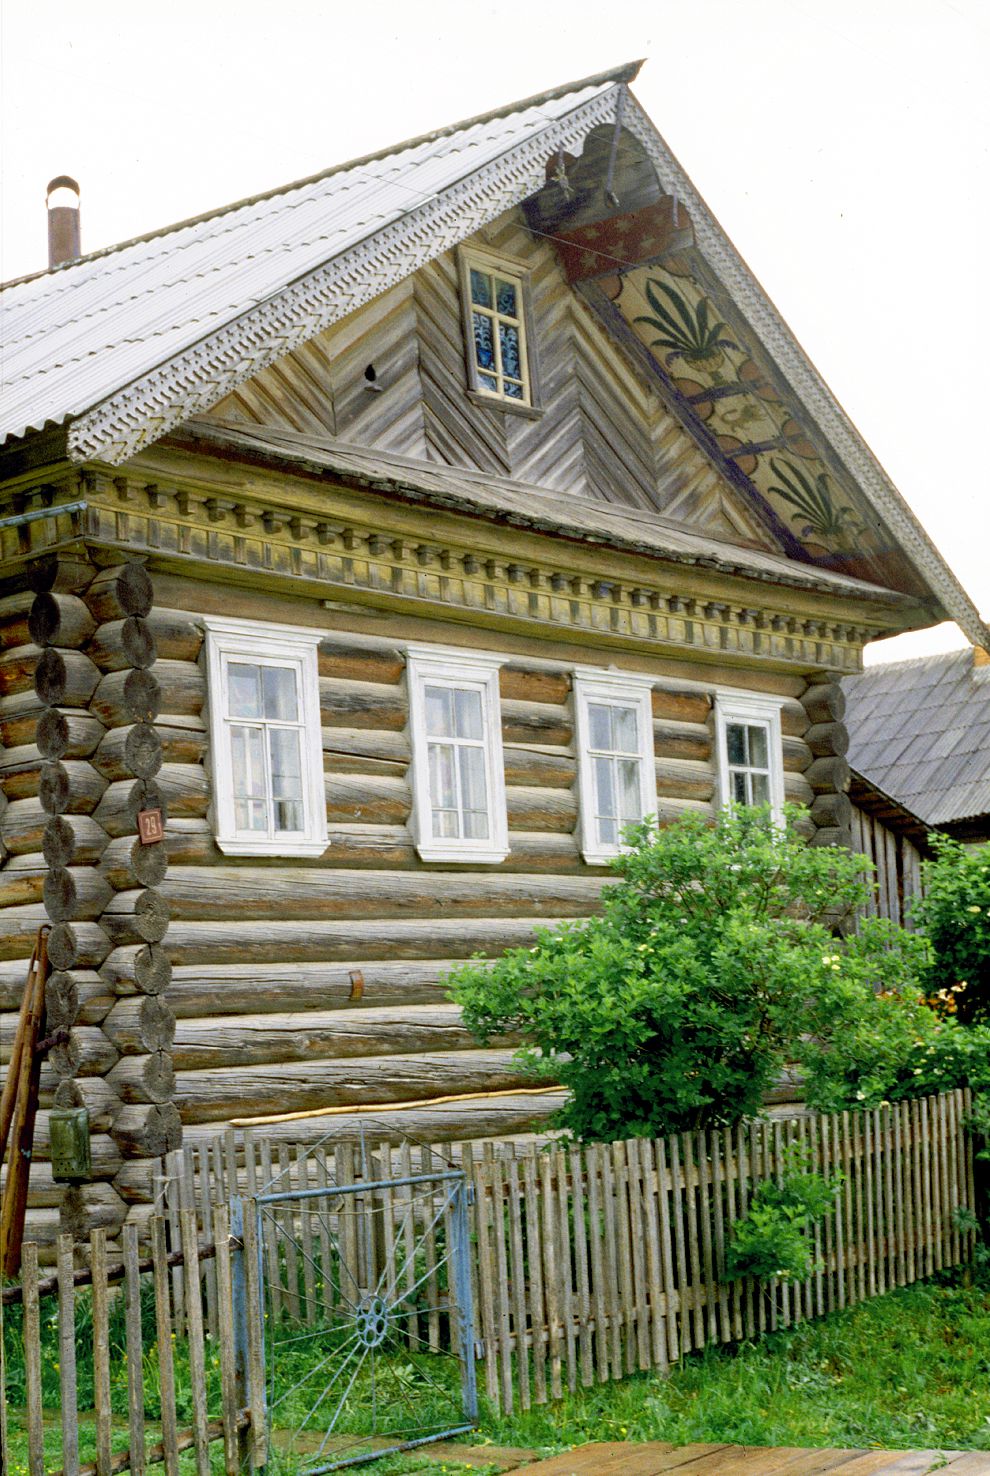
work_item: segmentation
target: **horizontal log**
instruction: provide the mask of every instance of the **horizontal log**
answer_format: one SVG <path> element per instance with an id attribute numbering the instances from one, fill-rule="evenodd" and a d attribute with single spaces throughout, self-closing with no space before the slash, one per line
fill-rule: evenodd
<path id="1" fill-rule="evenodd" d="M 139 1103 L 164 1103 L 172 1100 L 175 1084 L 175 1076 L 172 1057 L 168 1051 L 156 1050 L 144 1055 L 124 1055 L 107 1074 L 107 1080 L 119 1094 L 124 1104 Z"/>
<path id="2" fill-rule="evenodd" d="M 177 1072 L 175 1101 L 184 1122 L 223 1121 L 236 1117 L 349 1104 L 359 1105 L 417 1099 L 481 1090 L 499 1090 L 529 1085 L 532 1079 L 509 1050 L 468 1050 L 412 1055 L 352 1058 L 344 1061 L 309 1061 Z"/>
<path id="3" fill-rule="evenodd" d="M 103 672 L 135 668 L 144 669 L 151 666 L 159 653 L 152 628 L 146 619 L 136 616 L 128 616 L 120 619 L 102 624 L 96 631 L 88 647 L 90 653 Z"/>
<path id="4" fill-rule="evenodd" d="M 353 775 L 330 772 L 324 777 L 328 820 L 340 822 L 361 823 L 367 825 L 401 825 L 407 821 L 412 807 L 412 797 L 409 785 L 405 779 L 388 775 L 368 774 Z"/>
<path id="5" fill-rule="evenodd" d="M 802 704 L 796 698 L 782 700 L 780 708 L 781 727 L 784 735 L 791 737 L 802 737 L 806 734 L 810 721 L 809 716 Z"/>
<path id="6" fill-rule="evenodd" d="M 82 599 L 72 593 L 42 592 L 35 596 L 28 619 L 28 627 L 31 637 L 39 646 L 78 647 L 85 645 L 95 628 L 94 616 Z"/>
<path id="7" fill-rule="evenodd" d="M 344 635 L 328 635 L 322 639 L 318 648 L 319 675 L 342 681 L 383 685 L 394 685 L 400 682 L 405 670 L 405 654 L 393 646 L 370 648 L 355 644 Z"/>
<path id="8" fill-rule="evenodd" d="M 319 677 L 321 721 L 323 726 L 400 731 L 405 728 L 407 720 L 407 701 L 404 687 L 368 682 L 357 683 L 332 677 Z"/>
<path id="9" fill-rule="evenodd" d="M 111 943 L 107 934 L 97 922 L 72 922 L 55 923 L 48 937 L 48 954 L 52 967 L 57 969 L 92 968 L 98 967 L 110 951 Z"/>
<path id="10" fill-rule="evenodd" d="M 56 763 L 44 762 L 40 769 L 37 793 L 43 808 L 51 815 L 83 813 L 88 814 L 95 810 L 107 786 L 106 781 L 87 760 L 64 759 Z"/>
<path id="11" fill-rule="evenodd" d="M 701 801 L 711 801 L 715 791 L 715 775 L 711 767 L 705 763 L 676 758 L 656 759 L 655 766 L 655 782 L 658 796 L 664 799 L 689 799 Z"/>
<path id="12" fill-rule="evenodd" d="M 146 1206 L 150 1210 L 159 1199 L 161 1192 L 162 1166 L 159 1160 L 138 1158 L 122 1161 L 122 1166 L 111 1182 L 114 1189 L 128 1205 L 128 1223 L 132 1222 L 134 1205 Z"/>
<path id="13" fill-rule="evenodd" d="M 550 747 L 505 744 L 503 748 L 503 765 L 506 784 L 538 788 L 569 788 L 575 783 L 577 775 L 577 765 L 575 757 L 563 749 L 556 750 Z"/>
<path id="14" fill-rule="evenodd" d="M 176 1028 L 176 1016 L 162 994 L 118 999 L 102 1022 L 104 1032 L 121 1054 L 138 1054 L 170 1049 L 174 1040 Z"/>
<path id="15" fill-rule="evenodd" d="M 20 1008 L 28 972 L 28 957 L 34 940 L 31 944 L 26 946 L 22 957 L 7 958 L 0 961 L 0 1012 L 14 1011 Z M 0 1039 L 6 1032 L 8 1027 L 6 1021 L 0 1025 Z M 4 923 L 8 915 L 5 912 Z"/>
<path id="16" fill-rule="evenodd" d="M 160 944 L 141 943 L 119 946 L 108 953 L 100 969 L 101 978 L 117 995 L 128 996 L 138 993 L 158 995 L 168 988 L 172 975 L 172 968 L 168 955 Z"/>
<path id="17" fill-rule="evenodd" d="M 97 574 L 85 591 L 85 602 L 97 621 L 101 623 L 130 615 L 147 616 L 151 611 L 153 600 L 153 586 L 151 578 L 144 566 L 135 561 L 115 566 Z"/>
<path id="18" fill-rule="evenodd" d="M 205 677 L 197 664 L 185 661 L 158 660 L 151 671 L 112 671 L 105 675 L 94 693 L 90 706 L 108 728 L 138 721 L 152 721 L 162 712 L 177 715 L 199 715 L 206 701 Z"/>
<path id="19" fill-rule="evenodd" d="M 322 727 L 322 742 L 325 767 L 332 772 L 380 773 L 403 776 L 411 760 L 411 746 L 406 733 L 374 729 L 375 728 Z"/>
<path id="20" fill-rule="evenodd" d="M 108 1182 L 96 1182 L 79 1185 L 67 1186 L 60 1210 L 63 1232 L 72 1235 L 74 1240 L 84 1241 L 93 1229 L 102 1228 L 114 1236 L 124 1223 L 127 1213 L 127 1205 Z"/>
<path id="21" fill-rule="evenodd" d="M 201 767 L 189 764 L 164 764 L 152 780 L 120 780 L 108 785 L 94 813 L 94 817 L 112 837 L 135 834 L 137 829 L 137 814 L 142 808 L 161 808 L 164 821 L 179 818 L 202 818 L 207 814 L 210 796 L 208 775 Z"/>
<path id="22" fill-rule="evenodd" d="M 833 722 L 841 722 L 845 715 L 846 705 L 845 693 L 837 682 L 817 684 L 809 687 L 801 697 L 801 704 L 813 724 Z"/>
<path id="23" fill-rule="evenodd" d="M 170 1103 L 129 1105 L 122 1106 L 114 1119 L 112 1135 L 124 1158 L 159 1158 L 181 1144 L 182 1132 L 180 1115 L 174 1104 Z"/>
<path id="24" fill-rule="evenodd" d="M 34 691 L 34 674 L 42 653 L 42 648 L 34 643 L 29 643 L 0 651 L 0 697 Z"/>
<path id="25" fill-rule="evenodd" d="M 61 1109 L 73 1106 L 85 1106 L 89 1114 L 91 1131 L 107 1131 L 121 1109 L 120 1098 L 103 1076 L 86 1076 L 61 1081 L 54 1093 L 42 1093 L 41 1102 L 46 1109 L 53 1105 Z"/>
<path id="26" fill-rule="evenodd" d="M 538 743 L 549 746 L 569 747 L 573 740 L 573 726 L 571 716 L 566 709 L 551 704 L 508 699 L 501 702 L 502 737 L 505 744 Z"/>
<path id="27" fill-rule="evenodd" d="M 53 923 L 94 920 L 100 917 L 113 895 L 110 884 L 95 867 L 73 867 L 54 868 L 48 871 L 44 884 L 44 899 L 47 912 Z"/>
<path id="28" fill-rule="evenodd" d="M 784 784 L 784 797 L 786 802 L 810 806 L 814 798 L 814 794 L 803 773 L 785 771 L 783 776 Z"/>
<path id="29" fill-rule="evenodd" d="M 810 808 L 811 816 L 818 827 L 839 827 L 846 829 L 850 828 L 852 817 L 852 804 L 847 793 L 839 792 L 837 793 L 822 793 L 816 797 Z"/>
<path id="30" fill-rule="evenodd" d="M 115 946 L 143 943 L 160 943 L 168 929 L 170 911 L 169 902 L 159 889 L 148 888 L 116 893 L 112 895 L 101 915 L 101 924 Z"/>
<path id="31" fill-rule="evenodd" d="M 454 1004 L 444 1004 L 328 1010 L 184 1019 L 177 1023 L 172 1053 L 177 1070 L 260 1065 L 282 1062 L 466 1050 L 477 1043 L 462 1024 L 460 1009 Z"/>
<path id="32" fill-rule="evenodd" d="M 41 701 L 52 706 L 76 707 L 83 708 L 87 706 L 101 678 L 100 670 L 88 655 L 81 651 L 48 646 L 42 653 L 34 671 L 34 688 Z"/>
<path id="33" fill-rule="evenodd" d="M 453 919 L 436 914 L 427 920 L 386 921 L 371 919 L 310 923 L 305 927 L 270 916 L 251 925 L 242 921 L 192 922 L 171 920 L 168 935 L 168 955 L 174 965 L 288 962 L 296 961 L 329 962 L 356 958 L 362 960 L 431 959 L 439 952 L 452 959 L 467 958 L 478 952 L 497 954 L 512 946 L 530 946 L 535 940 L 535 929 L 563 920 L 541 917 Z"/>
<path id="34" fill-rule="evenodd" d="M 115 1002 L 115 995 L 108 985 L 94 969 L 54 970 L 49 976 L 46 986 L 46 1026 L 49 1032 L 77 1025 L 100 1025 Z"/>
<path id="35" fill-rule="evenodd" d="M 7 909 L 44 902 L 44 886 L 49 870 L 40 855 L 9 857 L 5 866 L 0 872 L 0 913 Z"/>
<path id="36" fill-rule="evenodd" d="M 851 776 L 849 765 L 845 758 L 837 756 L 816 758 L 805 772 L 805 777 L 816 794 L 831 792 L 845 792 L 849 787 Z"/>
<path id="37" fill-rule="evenodd" d="M 572 686 L 571 673 L 536 670 L 508 663 L 499 669 L 499 684 L 501 700 L 534 702 L 562 707 L 568 703 Z"/>
<path id="38" fill-rule="evenodd" d="M 829 826 L 827 827 L 819 827 L 811 838 L 811 844 L 818 846 L 834 846 L 848 849 L 851 845 L 851 828 L 839 826 Z"/>
<path id="39" fill-rule="evenodd" d="M 59 1205 L 65 1193 L 65 1184 L 54 1180 L 50 1161 L 46 1156 L 50 1151 L 46 1142 L 43 1146 L 36 1132 L 32 1156 L 29 1186 L 30 1202 L 35 1206 Z M 123 1166 L 123 1159 L 113 1139 L 107 1133 L 91 1133 L 89 1138 L 93 1181 L 112 1181 Z M 6 1177 L 6 1164 L 0 1176 L 0 1182 L 4 1182 Z"/>
<path id="40" fill-rule="evenodd" d="M 87 759 L 94 753 L 105 731 L 102 723 L 90 713 L 76 709 L 46 707 L 38 715 L 33 735 L 41 754 L 46 760 L 55 761 L 66 759 Z"/>
<path id="41" fill-rule="evenodd" d="M 94 864 L 100 860 L 110 841 L 104 830 L 88 815 L 71 815 L 47 816 L 42 838 L 42 853 L 47 864 L 52 867 Z"/>
<path id="42" fill-rule="evenodd" d="M 32 643 L 29 626 L 29 616 L 35 595 L 33 590 L 19 590 L 0 598 L 0 645 L 6 649 Z"/>
<path id="43" fill-rule="evenodd" d="M 667 721 L 653 721 L 654 752 L 657 758 L 681 759 L 706 762 L 711 760 L 713 748 L 712 734 L 708 727 L 700 725 Z"/>
<path id="44" fill-rule="evenodd" d="M 78 1026 L 70 1028 L 68 1042 L 52 1046 L 48 1059 L 58 1077 L 106 1076 L 118 1059 L 118 1052 L 99 1026 Z"/>
<path id="45" fill-rule="evenodd" d="M 712 705 L 712 697 L 706 692 L 690 691 L 661 686 L 653 687 L 651 697 L 654 720 L 675 722 L 696 726 L 706 726 Z"/>
<path id="46" fill-rule="evenodd" d="M 138 777 L 154 777 L 161 764 L 198 765 L 202 763 L 208 742 L 204 728 L 177 726 L 183 719 L 174 718 L 168 721 L 160 720 L 154 724 L 132 724 L 109 729 L 94 754 L 92 761 L 107 780 L 112 782 Z M 147 772 L 140 772 L 134 765 L 134 743 L 147 744 L 149 733 L 155 733 L 157 758 L 157 767 Z"/>
<path id="47" fill-rule="evenodd" d="M 38 795 L 41 771 L 45 762 L 36 744 L 31 743 L 0 751 L 0 786 L 5 797 L 10 801 Z"/>
<path id="48" fill-rule="evenodd" d="M 25 964 L 33 949 L 38 929 L 49 922 L 43 904 L 29 904 L 5 909 L 3 913 L 3 925 L 0 929 L 0 959 L 13 961 L 24 960 Z"/>
<path id="49" fill-rule="evenodd" d="M 805 735 L 805 740 L 812 754 L 816 757 L 834 755 L 845 756 L 848 751 L 850 737 L 848 729 L 843 722 L 827 722 L 811 725 Z"/>
<path id="50" fill-rule="evenodd" d="M 506 802 L 510 830 L 532 832 L 544 831 L 569 833 L 573 831 L 577 816 L 577 804 L 573 790 L 532 788 L 512 785 L 506 787 Z"/>
<path id="51" fill-rule="evenodd" d="M 44 834 L 49 817 L 37 798 L 27 798 L 9 802 L 0 818 L 0 838 L 11 855 L 41 853 Z"/>
<path id="52" fill-rule="evenodd" d="M 180 966 L 174 969 L 167 997 L 169 1006 L 181 1020 L 196 1020 L 207 1016 L 268 1015 L 300 1011 L 333 1010 L 354 1013 L 372 1009 L 444 1004 L 447 999 L 447 978 L 457 959 L 405 959 L 399 962 L 275 963 Z M 531 934 L 517 935 L 514 941 L 529 941 Z"/>
<path id="53" fill-rule="evenodd" d="M 813 755 L 807 743 L 801 739 L 785 737 L 782 740 L 782 764 L 785 772 L 802 773 L 807 771 L 813 760 Z"/>
<path id="54" fill-rule="evenodd" d="M 158 886 L 166 874 L 168 857 L 165 841 L 144 844 L 137 838 L 126 835 L 114 839 L 107 844 L 100 860 L 100 870 L 114 889 L 119 890 Z"/>
<path id="55" fill-rule="evenodd" d="M 231 920 L 259 917 L 308 920 L 348 916 L 469 916 L 473 914 L 544 916 L 572 915 L 596 911 L 600 892 L 608 878 L 507 875 L 495 871 L 480 875 L 451 872 L 396 873 L 368 870 L 360 873 L 334 868 L 307 869 L 246 867 L 217 867 L 204 874 L 203 868 L 172 866 L 160 890 L 176 920 L 221 918 Z M 120 893 L 109 903 L 106 916 L 123 910 Z"/>

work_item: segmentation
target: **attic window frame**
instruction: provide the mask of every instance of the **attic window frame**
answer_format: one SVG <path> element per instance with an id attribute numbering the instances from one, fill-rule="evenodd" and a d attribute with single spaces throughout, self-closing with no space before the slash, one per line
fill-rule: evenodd
<path id="1" fill-rule="evenodd" d="M 532 417 L 541 414 L 532 311 L 531 271 L 523 262 L 509 256 L 474 246 L 458 248 L 457 256 L 469 398 L 480 405 Z M 516 284 L 520 310 L 516 319 L 519 327 L 521 355 L 523 368 L 522 383 L 526 398 L 515 398 L 483 386 L 475 350 L 471 280 L 472 267 Z M 492 310 L 493 323 L 499 315 Z"/>

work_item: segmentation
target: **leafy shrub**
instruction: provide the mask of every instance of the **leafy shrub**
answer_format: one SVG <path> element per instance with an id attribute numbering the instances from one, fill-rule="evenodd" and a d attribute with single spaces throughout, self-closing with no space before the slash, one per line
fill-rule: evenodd
<path id="1" fill-rule="evenodd" d="M 915 902 L 912 918 L 926 933 L 932 944 L 931 993 L 942 1012 L 956 1014 L 961 1023 L 990 1022 L 990 844 L 970 850 L 948 837 L 934 836 L 936 859 L 924 865 L 924 896 Z"/>
<path id="2" fill-rule="evenodd" d="M 730 1278 L 751 1276 L 761 1280 L 774 1278 L 802 1280 L 817 1269 L 809 1233 L 828 1213 L 841 1185 L 841 1176 L 827 1178 L 808 1170 L 807 1159 L 793 1154 L 780 1181 L 763 1181 L 755 1188 L 747 1215 L 733 1222 L 726 1260 Z"/>
<path id="3" fill-rule="evenodd" d="M 568 1086 L 571 1095 L 559 1123 L 580 1140 L 610 1140 L 731 1124 L 760 1110 L 763 1094 L 785 1063 L 798 1057 L 806 1033 L 826 1039 L 855 1013 L 877 978 L 915 978 L 920 944 L 900 930 L 877 923 L 847 945 L 836 942 L 833 924 L 863 902 L 868 862 L 841 849 L 809 847 L 793 830 L 794 812 L 785 831 L 773 828 L 765 811 L 738 809 L 721 813 L 714 823 L 691 815 L 660 831 L 652 822 L 629 829 L 631 849 L 612 863 L 618 881 L 605 889 L 603 916 L 540 934 L 535 948 L 511 950 L 488 968 L 469 963 L 450 977 L 467 1025 L 483 1042 L 505 1031 L 521 1031 L 530 1043 L 522 1056 L 534 1069 Z"/>

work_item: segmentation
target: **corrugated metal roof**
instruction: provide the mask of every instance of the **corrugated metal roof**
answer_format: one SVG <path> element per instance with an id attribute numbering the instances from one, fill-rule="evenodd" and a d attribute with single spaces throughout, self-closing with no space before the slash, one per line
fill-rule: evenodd
<path id="1" fill-rule="evenodd" d="M 846 724 L 850 733 L 849 765 L 930 825 L 940 825 L 990 813 L 990 665 L 974 666 L 972 649 L 955 652 L 872 668 L 842 683 L 847 696 Z"/>
<path id="2" fill-rule="evenodd" d="M 617 73 L 558 95 L 548 94 L 514 111 L 479 120 L 165 231 L 7 286 L 0 295 L 0 440 L 75 417 L 295 281 L 400 218 L 570 112 L 615 87 Z"/>

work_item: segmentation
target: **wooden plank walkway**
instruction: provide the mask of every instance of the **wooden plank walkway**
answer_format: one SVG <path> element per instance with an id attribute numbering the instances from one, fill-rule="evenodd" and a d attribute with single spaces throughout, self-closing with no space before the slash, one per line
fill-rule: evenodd
<path id="1" fill-rule="evenodd" d="M 990 1453 L 934 1450 L 902 1451 L 790 1448 L 766 1448 L 696 1444 L 677 1447 L 664 1443 L 637 1444 L 618 1442 L 587 1445 L 551 1459 L 519 1467 L 519 1476 L 659 1476 L 663 1473 L 675 1473 L 679 1476 L 831 1476 L 888 1476 L 925 1476 L 933 1470 L 951 1476 L 990 1476 Z"/>

